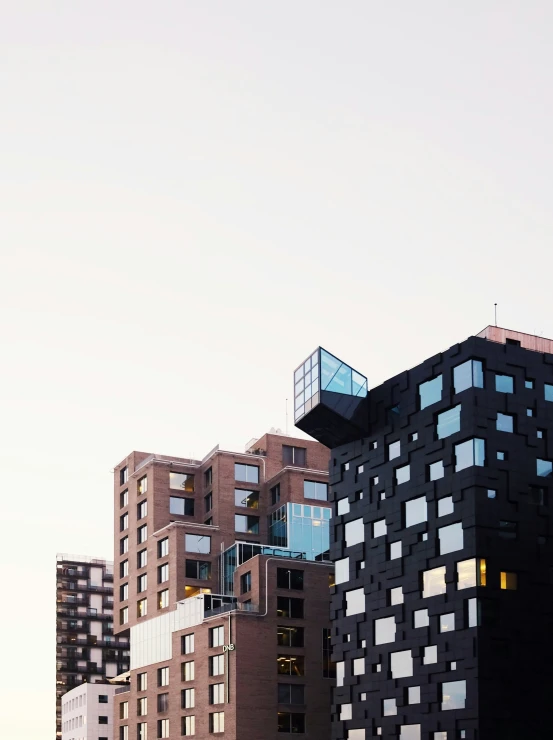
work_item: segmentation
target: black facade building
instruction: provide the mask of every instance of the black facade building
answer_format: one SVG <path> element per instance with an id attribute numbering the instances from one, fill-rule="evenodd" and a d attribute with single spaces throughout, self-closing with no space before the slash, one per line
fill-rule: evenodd
<path id="1" fill-rule="evenodd" d="M 339 672 L 333 707 L 333 740 L 362 740 L 375 737 L 405 740 L 519 740 L 552 736 L 553 611 L 552 598 L 553 554 L 552 490 L 553 454 L 553 341 L 492 327 L 368 391 L 365 378 L 320 348 L 296 373 L 296 425 L 332 448 L 330 486 L 334 506 L 331 524 L 331 557 L 337 569 L 331 600 L 333 656 Z"/>

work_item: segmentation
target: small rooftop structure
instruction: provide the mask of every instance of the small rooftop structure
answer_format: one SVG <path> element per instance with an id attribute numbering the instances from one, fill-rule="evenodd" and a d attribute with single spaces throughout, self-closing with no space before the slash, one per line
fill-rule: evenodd
<path id="1" fill-rule="evenodd" d="M 553 354 L 553 340 L 492 325 L 489 325 L 475 336 L 491 341 L 508 345 L 520 346 L 525 349 L 538 352 Z"/>

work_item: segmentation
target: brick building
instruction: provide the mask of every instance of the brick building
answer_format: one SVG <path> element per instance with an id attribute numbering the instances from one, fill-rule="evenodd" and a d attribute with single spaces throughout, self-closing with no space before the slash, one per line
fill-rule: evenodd
<path id="1" fill-rule="evenodd" d="M 246 738 L 269 740 L 292 733 L 323 740 L 330 738 L 330 690 L 334 668 L 330 662 L 329 581 L 334 570 L 328 562 L 330 508 L 328 502 L 328 450 L 321 444 L 272 432 L 251 443 L 244 454 L 214 449 L 202 461 L 133 452 L 115 468 L 115 632 L 131 638 L 130 686 L 115 697 L 116 736 L 123 740 L 141 740 L 192 735 L 201 740 L 217 734 L 230 740 Z"/>

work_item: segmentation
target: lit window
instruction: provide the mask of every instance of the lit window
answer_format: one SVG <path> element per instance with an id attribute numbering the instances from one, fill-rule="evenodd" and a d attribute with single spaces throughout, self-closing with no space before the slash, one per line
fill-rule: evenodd
<path id="1" fill-rule="evenodd" d="M 485 440 L 478 438 L 474 438 L 455 445 L 455 473 L 472 466 L 484 466 L 485 462 Z"/>
<path id="2" fill-rule="evenodd" d="M 373 523 L 373 539 L 381 536 L 386 535 L 387 531 L 386 519 L 382 519 Z"/>
<path id="3" fill-rule="evenodd" d="M 345 524 L 345 538 L 346 548 L 365 541 L 363 519 L 359 518 Z"/>
<path id="4" fill-rule="evenodd" d="M 547 460 L 537 459 L 537 469 L 536 471 L 538 476 L 543 477 L 548 477 L 552 475 L 553 471 L 553 463 Z"/>
<path id="5" fill-rule="evenodd" d="M 396 627 L 395 617 L 394 616 L 374 620 L 374 644 L 377 645 L 389 643 L 395 641 Z"/>
<path id="6" fill-rule="evenodd" d="M 454 388 L 455 393 L 459 393 L 471 387 L 483 388 L 483 371 L 482 362 L 477 360 L 470 360 L 453 368 Z"/>
<path id="7" fill-rule="evenodd" d="M 483 559 L 473 559 L 457 562 L 457 589 L 460 590 L 480 586 L 486 586 L 486 561 Z"/>
<path id="8" fill-rule="evenodd" d="M 461 405 L 458 405 L 437 415 L 437 425 L 436 430 L 438 439 L 443 439 L 450 436 L 455 433 L 459 432 L 461 428 Z"/>
<path id="9" fill-rule="evenodd" d="M 407 650 L 405 651 L 396 652 L 390 654 L 390 667 L 393 679 L 413 676 L 413 665 L 412 650 Z"/>
<path id="10" fill-rule="evenodd" d="M 428 476 L 430 481 L 434 481 L 440 479 L 444 477 L 444 467 L 443 460 L 440 460 L 428 465 Z"/>
<path id="11" fill-rule="evenodd" d="M 346 604 L 345 616 L 348 616 L 363 613 L 365 612 L 365 597 L 363 588 L 359 588 L 345 593 Z"/>
<path id="12" fill-rule="evenodd" d="M 382 716 L 390 716 L 397 715 L 397 703 L 395 698 L 391 698 L 389 699 L 384 699 L 382 702 Z"/>
<path id="13" fill-rule="evenodd" d="M 390 560 L 401 558 L 402 554 L 402 541 L 397 541 L 392 543 L 391 543 L 389 547 L 389 551 L 390 555 L 389 556 Z"/>
<path id="14" fill-rule="evenodd" d="M 400 441 L 398 440 L 388 445 L 388 460 L 392 460 L 400 456 L 401 452 L 400 447 Z"/>
<path id="15" fill-rule="evenodd" d="M 455 631 L 455 613 L 449 613 L 440 615 L 440 633 L 446 632 Z"/>
<path id="16" fill-rule="evenodd" d="M 404 601 L 403 589 L 400 585 L 400 587 L 393 588 L 389 590 L 389 595 L 390 605 L 395 605 L 402 604 Z"/>
<path id="17" fill-rule="evenodd" d="M 419 385 L 419 390 L 420 408 L 421 410 L 441 400 L 443 383 L 442 374 L 433 379 Z"/>
<path id="18" fill-rule="evenodd" d="M 145 597 L 144 599 L 138 600 L 137 603 L 137 617 L 139 618 L 143 617 L 147 615 L 147 600 Z"/>
<path id="19" fill-rule="evenodd" d="M 169 590 L 165 589 L 158 593 L 158 609 L 162 609 L 169 606 Z"/>
<path id="20" fill-rule="evenodd" d="M 496 422 L 496 430 L 500 431 L 512 433 L 514 430 L 514 417 L 511 415 L 498 412 Z"/>
<path id="21" fill-rule="evenodd" d="M 426 598 L 446 593 L 446 566 L 441 566 L 436 568 L 429 570 L 423 572 L 423 587 L 422 598 Z"/>
<path id="22" fill-rule="evenodd" d="M 195 489 L 194 482 L 194 475 L 184 473 L 170 472 L 169 477 L 169 486 L 170 488 L 184 491 L 188 493 L 193 493 Z"/>
<path id="23" fill-rule="evenodd" d="M 437 646 L 428 646 L 424 648 L 423 663 L 424 665 L 437 663 L 438 658 L 437 655 Z"/>
<path id="24" fill-rule="evenodd" d="M 500 572 L 500 586 L 502 590 L 517 590 L 517 574 L 508 572 Z"/>
<path id="25" fill-rule="evenodd" d="M 454 506 L 453 499 L 450 495 L 438 501 L 438 517 L 445 516 L 454 513 Z"/>
<path id="26" fill-rule="evenodd" d="M 420 628 L 429 626 L 429 616 L 428 609 L 420 609 L 422 610 L 417 610 L 413 612 L 413 620 L 414 628 Z"/>
<path id="27" fill-rule="evenodd" d="M 404 483 L 410 480 L 410 465 L 406 465 L 395 469 L 395 474 L 396 484 L 399 485 Z"/>
<path id="28" fill-rule="evenodd" d="M 442 701 L 441 706 L 442 711 L 448 710 L 461 709 L 465 708 L 466 700 L 466 681 L 462 681 L 446 682 L 441 684 Z"/>
<path id="29" fill-rule="evenodd" d="M 514 380 L 512 376 L 497 374 L 495 376 L 495 387 L 496 391 L 504 393 L 511 394 L 514 392 Z"/>
<path id="30" fill-rule="evenodd" d="M 144 476 L 138 480 L 137 483 L 137 493 L 140 495 L 146 493 L 148 489 L 148 485 L 147 476 Z"/>
<path id="31" fill-rule="evenodd" d="M 340 705 L 340 721 L 344 721 L 352 719 L 352 704 L 350 703 L 348 704 L 344 704 Z"/>
<path id="32" fill-rule="evenodd" d="M 335 584 L 340 584 L 349 581 L 349 556 L 336 561 L 335 564 Z"/>
<path id="33" fill-rule="evenodd" d="M 443 555 L 463 549 L 464 545 L 463 532 L 462 524 L 460 522 L 448 526 L 439 528 L 438 533 L 440 549 L 440 554 Z"/>
<path id="34" fill-rule="evenodd" d="M 407 501 L 404 505 L 405 527 L 409 527 L 427 521 L 427 506 L 426 497 L 423 496 Z"/>

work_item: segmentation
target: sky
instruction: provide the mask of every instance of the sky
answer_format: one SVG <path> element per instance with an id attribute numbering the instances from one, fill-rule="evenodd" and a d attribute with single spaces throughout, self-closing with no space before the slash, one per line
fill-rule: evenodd
<path id="1" fill-rule="evenodd" d="M 132 449 L 200 459 L 215 445 L 236 450 L 274 426 L 285 430 L 293 369 L 319 344 L 368 376 L 369 388 L 493 324 L 495 302 L 500 325 L 553 338 L 551 303 L 553 201 L 553 4 L 544 0 L 433 1 L 327 0 L 200 0 L 33 0 L 4 1 L 0 6 L 0 447 L 4 500 L 0 557 L 4 670 L 0 674 L 0 736 L 29 740 L 53 737 L 55 690 L 55 554 L 65 552 L 112 558 L 112 469 Z"/>

